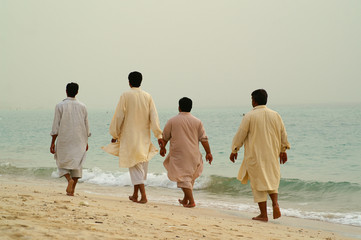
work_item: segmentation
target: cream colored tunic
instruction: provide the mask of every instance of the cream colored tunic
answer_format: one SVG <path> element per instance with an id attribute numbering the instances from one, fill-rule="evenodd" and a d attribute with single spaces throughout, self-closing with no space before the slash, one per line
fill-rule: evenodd
<path id="1" fill-rule="evenodd" d="M 170 119 L 166 124 L 163 131 L 163 139 L 166 141 L 170 141 L 169 153 L 166 158 L 163 164 L 168 172 L 168 176 L 171 181 L 180 182 L 191 182 L 201 175 L 203 168 L 203 163 L 202 156 L 199 149 L 199 141 L 208 141 L 202 122 L 190 113 L 184 112 L 180 112 L 178 115 Z"/>
<path id="2" fill-rule="evenodd" d="M 250 180 L 252 189 L 259 191 L 278 190 L 280 179 L 280 171 L 279 154 L 290 148 L 290 145 L 287 139 L 287 135 L 281 116 L 276 112 L 268 108 L 264 105 L 259 105 L 245 115 L 236 134 L 233 139 L 232 146 L 232 152 L 235 153 L 244 145 L 244 158 L 239 171 L 238 178 L 244 185 Z"/>
<path id="3" fill-rule="evenodd" d="M 80 169 L 86 157 L 86 147 L 88 143 L 88 138 L 90 135 L 87 110 L 85 105 L 77 100 L 78 99 L 68 97 L 58 104 L 56 105 L 54 119 L 52 129 L 50 135 L 57 135 L 56 146 L 56 152 L 54 156 L 58 167 L 66 169 Z"/>
<path id="4" fill-rule="evenodd" d="M 139 88 L 131 88 L 130 90 L 121 95 L 112 120 L 110 126 L 109 131 L 113 138 L 118 140 L 118 144 L 109 144 L 116 147 L 116 154 L 110 146 L 102 148 L 107 152 L 119 156 L 119 166 L 122 167 L 129 168 L 134 166 L 138 163 L 144 162 L 148 162 L 158 151 L 151 141 L 150 129 L 152 130 L 155 137 L 158 139 L 162 137 L 162 133 L 159 124 L 158 114 L 151 95 Z"/>

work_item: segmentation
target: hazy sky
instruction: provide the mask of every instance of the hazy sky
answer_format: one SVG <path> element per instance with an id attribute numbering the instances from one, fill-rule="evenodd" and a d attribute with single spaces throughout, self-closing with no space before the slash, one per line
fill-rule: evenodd
<path id="1" fill-rule="evenodd" d="M 121 93 L 129 89 L 127 77 L 129 72 L 136 70 L 142 72 L 144 77 L 142 88 L 152 95 L 158 107 L 177 106 L 178 99 L 184 96 L 192 98 L 197 106 L 225 106 L 250 105 L 250 93 L 257 88 L 265 88 L 269 94 L 269 103 L 273 105 L 292 104 L 361 102 L 361 0 L 355 0 L 276 0 L 217 0 L 143 0 L 104 0 L 61 0 L 0 0 L 0 109 L 52 108 L 65 97 L 65 85 L 72 81 L 79 83 L 80 87 L 78 98 L 87 105 L 88 109 L 103 108 L 114 109 Z"/>

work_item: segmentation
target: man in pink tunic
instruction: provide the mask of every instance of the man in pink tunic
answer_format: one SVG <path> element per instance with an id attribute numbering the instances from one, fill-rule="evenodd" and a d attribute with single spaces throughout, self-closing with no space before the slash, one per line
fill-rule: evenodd
<path id="1" fill-rule="evenodd" d="M 183 200 L 178 200 L 184 207 L 195 207 L 195 202 L 193 196 L 193 186 L 196 178 L 201 175 L 203 168 L 203 163 L 202 156 L 199 149 L 199 143 L 200 141 L 206 153 L 206 160 L 210 165 L 213 159 L 208 141 L 202 122 L 197 118 L 193 116 L 190 112 L 192 108 L 192 100 L 185 97 L 179 100 L 179 114 L 169 120 L 164 127 L 163 136 L 163 144 L 160 144 L 161 149 L 160 154 L 164 157 L 166 153 L 165 147 L 168 141 L 170 141 L 169 153 L 163 163 L 168 172 L 168 178 L 172 181 L 177 182 L 177 186 L 183 190 L 184 194 Z"/>

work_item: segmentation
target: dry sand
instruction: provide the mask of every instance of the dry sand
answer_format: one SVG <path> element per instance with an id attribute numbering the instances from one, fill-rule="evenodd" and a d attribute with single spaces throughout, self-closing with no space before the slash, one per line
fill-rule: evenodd
<path id="1" fill-rule="evenodd" d="M 87 193 L 86 189 L 92 186 L 84 184 L 79 184 L 75 196 L 71 197 L 65 195 L 66 179 L 51 181 L 47 180 L 16 178 L 2 175 L 0 179 L 0 239 L 149 239 L 280 239 L 322 239 L 326 240 L 337 239 L 350 239 L 339 233 L 340 228 L 347 228 L 340 231 L 347 231 L 348 226 L 342 226 L 330 223 L 329 230 L 318 230 L 313 223 L 323 224 L 313 220 L 307 228 L 296 219 L 282 217 L 282 221 L 264 223 L 255 221 L 223 211 L 198 207 L 190 209 L 175 205 L 160 204 L 156 202 L 150 202 L 146 204 L 139 204 L 131 202 L 125 198 Z M 353 231 L 359 231 L 360 228 L 348 227 Z M 133 188 L 128 187 L 129 193 Z"/>

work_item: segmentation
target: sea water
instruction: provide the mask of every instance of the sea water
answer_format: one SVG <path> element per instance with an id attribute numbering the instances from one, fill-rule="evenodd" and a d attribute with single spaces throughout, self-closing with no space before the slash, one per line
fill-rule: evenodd
<path id="1" fill-rule="evenodd" d="M 268 106 L 281 114 L 286 127 L 291 148 L 288 152 L 288 162 L 281 166 L 281 181 L 279 191 L 279 200 L 283 215 L 287 216 L 311 219 L 361 227 L 361 103 L 352 105 L 294 106 Z M 191 113 L 203 121 L 206 130 L 214 159 L 211 165 L 205 164 L 202 176 L 196 180 L 194 194 L 198 205 L 230 210 L 256 212 L 258 208 L 253 199 L 249 184 L 243 186 L 236 178 L 243 156 L 243 147 L 240 151 L 236 163 L 232 163 L 229 159 L 231 143 L 244 114 L 251 110 L 249 106 L 243 107 L 213 108 L 194 108 Z M 49 150 L 51 140 L 50 133 L 54 114 L 53 110 L 0 110 L 0 178 L 9 175 L 55 180 L 57 173 L 55 161 Z M 118 188 L 131 186 L 130 178 L 127 169 L 118 168 L 118 159 L 102 151 L 100 147 L 109 143 L 111 138 L 108 132 L 109 126 L 113 113 L 113 109 L 99 110 L 88 108 L 90 127 L 92 135 L 89 139 L 89 149 L 84 167 L 83 176 L 80 183 L 93 184 L 95 190 L 97 186 L 109 186 L 109 194 L 116 193 Z M 174 203 L 174 195 L 182 196 L 175 183 L 168 180 L 162 157 L 158 154 L 150 162 L 146 188 L 158 191 L 160 196 L 148 196 L 154 201 Z M 158 109 L 162 129 L 167 120 L 178 113 L 176 106 L 174 109 Z M 157 145 L 155 137 L 152 142 Z"/>

